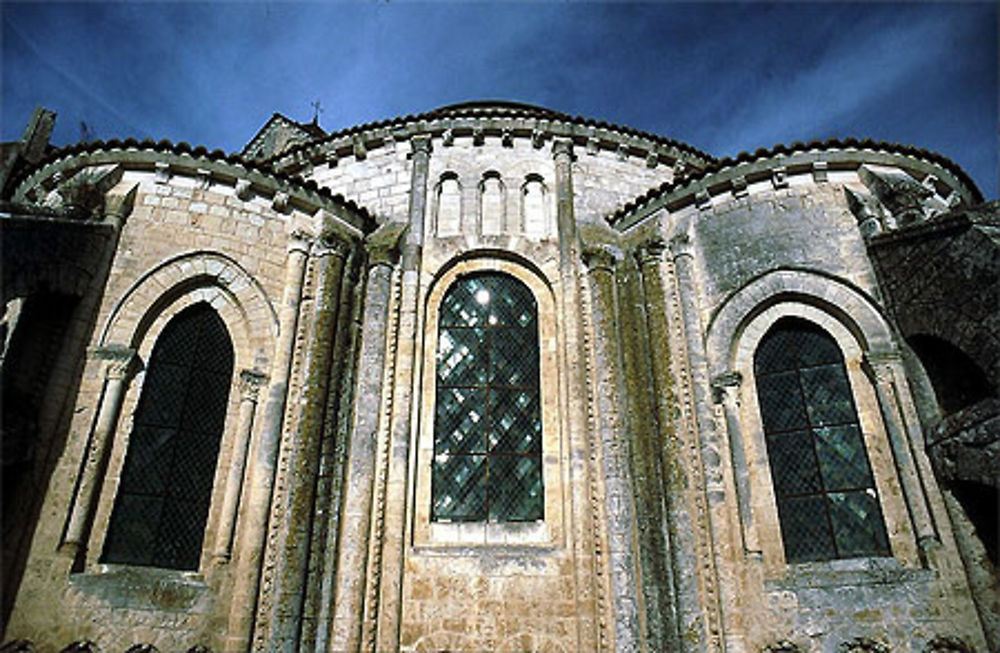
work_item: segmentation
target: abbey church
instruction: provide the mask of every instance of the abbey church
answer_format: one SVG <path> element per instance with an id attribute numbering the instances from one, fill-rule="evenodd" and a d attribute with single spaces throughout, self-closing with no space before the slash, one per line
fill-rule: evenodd
<path id="1" fill-rule="evenodd" d="M 2 238 L 2 599 L 0 653 L 375 652 L 999 653 L 998 536 L 1000 473 L 1000 203 L 985 200 L 965 171 L 941 155 L 906 145 L 851 140 L 799 143 L 721 159 L 664 136 L 513 102 L 472 102 L 334 131 L 275 114 L 238 154 L 162 141 L 94 141 L 58 148 L 48 144 L 56 115 L 38 108 L 19 142 L 0 144 L 0 234 Z"/>

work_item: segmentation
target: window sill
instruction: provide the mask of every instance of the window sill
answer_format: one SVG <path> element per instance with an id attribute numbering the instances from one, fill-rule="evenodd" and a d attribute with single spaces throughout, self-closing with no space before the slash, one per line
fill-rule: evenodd
<path id="1" fill-rule="evenodd" d="M 895 585 L 917 582 L 926 582 L 933 579 L 934 574 L 932 570 L 907 568 L 894 558 L 886 557 L 868 557 L 827 561 L 789 564 L 783 576 L 767 580 L 765 584 L 767 590 L 796 590 L 848 586 Z"/>
<path id="2" fill-rule="evenodd" d="M 513 547 L 525 549 L 554 548 L 553 538 L 548 524 L 543 520 L 533 522 L 513 522 L 501 523 L 479 522 L 430 522 L 415 543 L 419 549 L 442 549 L 496 547 Z"/>
<path id="3" fill-rule="evenodd" d="M 207 613 L 210 602 L 211 592 L 202 575 L 196 572 L 123 565 L 99 564 L 91 571 L 70 575 L 70 588 L 107 604 L 113 608 L 168 612 Z"/>

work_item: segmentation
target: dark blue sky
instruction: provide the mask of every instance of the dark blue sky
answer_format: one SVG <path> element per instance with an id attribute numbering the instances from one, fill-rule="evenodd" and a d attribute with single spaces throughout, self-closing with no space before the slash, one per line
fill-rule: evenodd
<path id="1" fill-rule="evenodd" d="M 321 126 L 330 130 L 473 99 L 510 99 L 623 124 L 675 138 L 719 156 L 800 140 L 853 136 L 901 142 L 941 152 L 967 169 L 987 197 L 998 196 L 998 60 L 996 3 L 816 3 L 804 4 L 718 3 L 415 3 L 392 0 L 386 2 L 334 3 L 2 3 L 2 140 L 18 139 L 34 105 L 57 110 L 56 144 L 79 140 L 82 120 L 96 137 L 166 138 L 230 151 L 240 149 L 274 111 L 305 122 L 312 117 L 311 101 L 322 102 Z"/>

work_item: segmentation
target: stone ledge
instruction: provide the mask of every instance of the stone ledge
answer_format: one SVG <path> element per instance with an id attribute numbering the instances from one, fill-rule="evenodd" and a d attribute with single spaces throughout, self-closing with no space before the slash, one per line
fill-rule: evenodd
<path id="1" fill-rule="evenodd" d="M 789 564 L 783 578 L 765 580 L 766 591 L 780 590 L 791 591 L 807 589 L 913 584 L 925 584 L 934 581 L 936 577 L 932 570 L 907 568 L 892 558 L 858 558 L 852 559 L 794 564 Z"/>
<path id="2" fill-rule="evenodd" d="M 115 565 L 102 565 L 95 571 L 70 575 L 69 588 L 110 607 L 134 610 L 202 614 L 207 613 L 213 595 L 201 575 L 194 572 Z"/>

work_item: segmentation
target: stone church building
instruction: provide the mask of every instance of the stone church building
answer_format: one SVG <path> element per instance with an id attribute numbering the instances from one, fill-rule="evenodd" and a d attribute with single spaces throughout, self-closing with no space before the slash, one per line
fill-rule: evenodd
<path id="1" fill-rule="evenodd" d="M 55 114 L 37 109 L 21 141 L 0 145 L 3 323 L 2 651 L 200 652 L 285 651 L 959 652 L 1000 650 L 996 533 L 1000 413 L 1000 212 L 957 165 L 937 154 L 903 145 L 851 140 L 801 143 L 720 159 L 669 138 L 528 105 L 478 101 L 331 132 L 275 114 L 237 155 L 162 141 L 84 142 L 59 149 L 48 144 Z"/>

